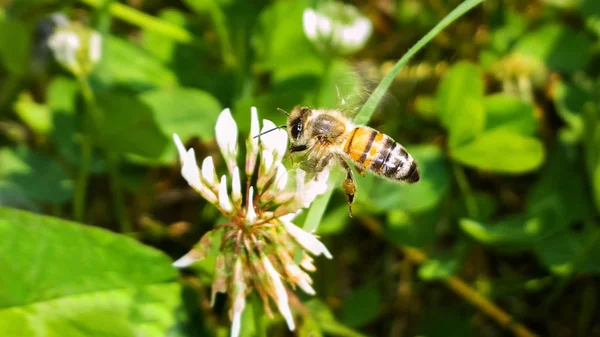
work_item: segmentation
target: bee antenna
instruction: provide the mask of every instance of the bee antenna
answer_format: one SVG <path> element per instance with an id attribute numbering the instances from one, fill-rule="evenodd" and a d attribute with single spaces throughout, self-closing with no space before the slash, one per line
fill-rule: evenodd
<path id="1" fill-rule="evenodd" d="M 287 125 L 283 125 L 276 127 L 272 129 L 262 132 L 252 138 L 256 138 L 259 137 L 263 135 L 279 129 L 283 129 L 287 128 Z"/>
<path id="2" fill-rule="evenodd" d="M 284 113 L 286 116 L 289 116 L 289 112 L 286 111 L 278 107 L 277 110 Z"/>

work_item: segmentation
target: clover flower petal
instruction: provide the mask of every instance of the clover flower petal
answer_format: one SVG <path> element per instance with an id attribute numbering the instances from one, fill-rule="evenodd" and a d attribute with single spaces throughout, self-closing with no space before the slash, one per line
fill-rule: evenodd
<path id="1" fill-rule="evenodd" d="M 283 158 L 283 154 L 286 152 L 287 148 L 288 139 L 287 132 L 281 129 L 277 129 L 276 125 L 270 120 L 264 119 L 263 122 L 263 127 L 261 132 L 271 131 L 261 136 L 261 144 L 264 150 L 268 150 L 272 152 L 272 156 L 275 158 L 276 162 L 281 160 Z"/>
<path id="2" fill-rule="evenodd" d="M 332 256 L 323 243 L 322 243 L 313 235 L 307 232 L 290 222 L 283 222 L 289 234 L 301 245 L 307 250 L 311 252 L 313 255 L 317 256 L 321 254 L 325 255 L 325 256 L 331 260 Z"/>
<path id="3" fill-rule="evenodd" d="M 236 159 L 237 153 L 237 142 L 238 132 L 237 125 L 231 114 L 230 109 L 224 109 L 218 117 L 215 128 L 215 135 L 217 143 L 226 161 L 230 174 L 232 174 Z"/>
<path id="4" fill-rule="evenodd" d="M 288 300 L 287 292 L 283 284 L 279 275 L 267 257 L 263 257 L 262 261 L 268 274 L 270 278 L 275 291 L 275 297 L 276 303 L 280 312 L 284 317 L 288 326 L 288 329 L 292 331 L 295 329 L 295 324 L 289 307 Z"/>

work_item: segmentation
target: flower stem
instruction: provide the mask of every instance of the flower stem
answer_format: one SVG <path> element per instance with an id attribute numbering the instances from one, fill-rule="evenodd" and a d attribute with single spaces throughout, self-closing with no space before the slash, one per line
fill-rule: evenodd
<path id="1" fill-rule="evenodd" d="M 252 308 L 255 327 L 255 337 L 267 337 L 267 329 L 264 323 L 263 317 L 266 315 L 262 311 L 262 305 L 261 300 L 258 295 L 252 294 L 251 299 L 252 297 Z"/>
<path id="2" fill-rule="evenodd" d="M 535 337 L 536 335 L 523 325 L 517 322 L 514 318 L 492 302 L 479 293 L 459 278 L 454 276 L 451 276 L 443 280 L 450 289 L 493 319 L 501 326 L 512 331 L 515 336 L 520 337 Z M 381 224 L 375 219 L 371 217 L 360 217 L 361 223 L 369 230 L 378 237 L 385 238 L 405 254 L 409 259 L 418 264 L 422 264 L 427 261 L 427 255 L 419 249 L 411 247 L 403 246 L 392 241 L 384 235 Z"/>
<path id="3" fill-rule="evenodd" d="M 75 192 L 73 208 L 73 218 L 79 222 L 84 222 L 84 212 L 87 189 L 88 178 L 91 161 L 93 144 L 92 139 L 93 126 L 94 122 L 95 108 L 94 96 L 89 84 L 85 78 L 80 78 L 78 82 L 85 104 L 85 114 L 83 118 L 83 126 L 80 163 L 79 168 L 79 173 L 77 178 Z"/>
<path id="4" fill-rule="evenodd" d="M 120 182 L 119 171 L 118 172 L 119 160 L 117 153 L 108 152 L 106 155 L 106 163 L 110 178 L 111 187 L 111 191 L 114 202 L 115 211 L 120 225 L 120 229 L 122 233 L 128 233 L 132 231 L 132 228 L 127 215 L 123 194 L 122 187 Z"/>
<path id="5" fill-rule="evenodd" d="M 464 171 L 460 166 L 455 163 L 452 164 L 455 177 L 460 190 L 464 197 L 469 218 L 474 219 L 478 219 L 479 215 L 479 211 L 478 207 L 477 202 L 473 196 L 472 190 L 468 182 L 466 175 Z"/>

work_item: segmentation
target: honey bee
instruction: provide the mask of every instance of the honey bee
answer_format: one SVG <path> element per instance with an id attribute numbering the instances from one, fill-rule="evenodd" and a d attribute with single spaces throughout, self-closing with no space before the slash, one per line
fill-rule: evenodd
<path id="1" fill-rule="evenodd" d="M 331 164 L 334 159 L 346 170 L 346 176 L 342 185 L 347 197 L 350 216 L 352 216 L 352 205 L 356 191 L 356 187 L 352 170 L 347 161 L 351 162 L 359 174 L 365 175 L 364 170 L 368 171 L 396 182 L 415 183 L 419 181 L 420 177 L 416 162 L 403 146 L 387 135 L 367 126 L 361 125 L 356 125 L 340 111 L 331 109 L 316 109 L 298 106 L 293 109 L 288 115 L 286 127 L 288 131 L 291 144 L 289 153 L 305 153 L 298 165 L 307 172 L 319 173 Z"/>

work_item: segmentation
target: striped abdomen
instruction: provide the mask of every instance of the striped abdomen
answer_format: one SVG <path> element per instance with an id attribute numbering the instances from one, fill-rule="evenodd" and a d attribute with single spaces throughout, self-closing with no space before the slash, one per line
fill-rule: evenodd
<path id="1" fill-rule="evenodd" d="M 407 152 L 402 145 L 394 141 L 391 137 L 369 127 L 363 126 L 357 126 L 352 130 L 343 147 L 344 154 L 358 166 L 377 174 L 382 175 L 390 179 L 412 183 L 417 182 L 420 178 L 416 163 L 412 157 Z"/>

